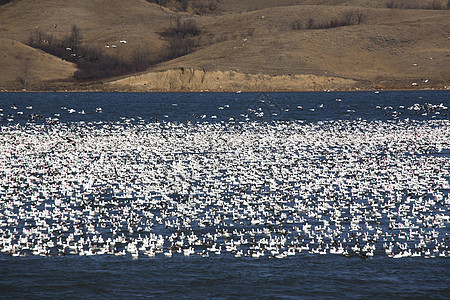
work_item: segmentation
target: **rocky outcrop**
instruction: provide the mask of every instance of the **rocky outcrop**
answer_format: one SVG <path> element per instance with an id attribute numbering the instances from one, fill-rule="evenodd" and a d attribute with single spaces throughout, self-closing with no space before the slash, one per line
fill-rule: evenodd
<path id="1" fill-rule="evenodd" d="M 233 71 L 207 71 L 199 69 L 184 68 L 155 72 L 149 72 L 124 78 L 107 83 L 111 88 L 126 89 L 137 91 L 153 90 L 166 91 L 255 91 L 314 91 L 328 89 L 351 89 L 356 85 L 357 81 L 351 79 L 347 79 L 336 77 L 294 74 L 277 75 L 261 74 L 250 74 L 240 73 Z"/>

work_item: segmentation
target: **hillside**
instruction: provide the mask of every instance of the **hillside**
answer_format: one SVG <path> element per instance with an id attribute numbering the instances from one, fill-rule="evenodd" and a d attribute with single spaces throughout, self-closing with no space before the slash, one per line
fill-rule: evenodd
<path id="1" fill-rule="evenodd" d="M 422 9 L 388 9 L 385 2 L 372 0 L 250 0 L 244 1 L 232 0 L 219 2 L 215 10 L 200 15 L 191 5 L 183 12 L 175 6 L 164 7 L 144 0 L 74 0 L 69 2 L 61 0 L 15 0 L 0 7 L 0 90 L 63 90 L 127 90 L 136 91 L 159 90 L 299 90 L 395 88 L 450 88 L 450 10 Z M 43 34 L 53 40 L 65 40 L 75 24 L 79 30 L 81 40 L 78 49 L 94 53 L 96 58 L 89 66 L 99 62 L 98 56 L 107 62 L 126 62 L 127 67 L 111 73 L 112 78 L 90 77 L 94 72 L 78 75 L 86 66 L 87 54 L 72 54 L 77 59 L 62 59 L 26 45 L 32 35 Z M 193 24 L 199 32 L 174 33 L 177 25 Z M 361 18 L 353 24 L 342 24 L 338 22 L 357 14 Z M 100 70 L 107 69 L 110 65 L 104 63 L 96 67 Z M 184 46 L 186 51 L 178 53 Z"/>

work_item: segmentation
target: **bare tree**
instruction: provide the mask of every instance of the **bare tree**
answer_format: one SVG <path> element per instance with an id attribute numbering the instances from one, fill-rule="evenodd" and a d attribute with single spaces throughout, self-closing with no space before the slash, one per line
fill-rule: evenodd
<path id="1" fill-rule="evenodd" d="M 26 88 L 29 82 L 31 65 L 31 61 L 30 58 L 28 58 L 24 61 L 23 70 L 23 75 L 18 77 L 17 76 L 17 81 L 23 85 L 23 88 Z"/>
<path id="2" fill-rule="evenodd" d="M 65 44 L 66 42 L 66 47 L 69 47 L 73 50 L 71 51 L 76 51 L 76 48 L 81 45 L 82 39 L 82 38 L 79 27 L 77 25 L 73 25 L 71 31 L 70 35 L 68 35 L 64 41 Z"/>

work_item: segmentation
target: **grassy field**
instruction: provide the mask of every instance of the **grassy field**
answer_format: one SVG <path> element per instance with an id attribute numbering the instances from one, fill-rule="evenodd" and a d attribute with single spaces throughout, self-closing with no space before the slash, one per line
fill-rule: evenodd
<path id="1" fill-rule="evenodd" d="M 363 89 L 450 88 L 450 12 L 447 1 L 440 1 L 441 6 L 436 6 L 437 1 L 319 0 L 208 0 L 186 1 L 187 7 L 180 6 L 183 1 L 170 1 L 164 6 L 144 0 L 74 0 L 69 2 L 61 0 L 15 0 L 0 6 L 0 90 L 137 90 L 275 90 L 278 84 L 280 90 Z M 67 42 L 74 25 L 78 28 L 79 40 L 75 44 Z M 52 55 L 49 51 L 49 45 L 66 54 Z M 30 45 L 30 37 L 34 37 L 35 43 Z"/>

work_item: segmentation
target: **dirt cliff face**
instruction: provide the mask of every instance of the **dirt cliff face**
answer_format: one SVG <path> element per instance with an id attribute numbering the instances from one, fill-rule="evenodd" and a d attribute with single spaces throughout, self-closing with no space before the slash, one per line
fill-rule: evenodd
<path id="1" fill-rule="evenodd" d="M 121 79 L 106 84 L 111 88 L 137 90 L 141 91 L 150 90 L 175 91 L 191 90 L 196 91 L 208 90 L 219 91 L 251 91 L 268 90 L 291 91 L 305 90 L 306 91 L 316 91 L 328 89 L 350 89 L 355 87 L 357 83 L 355 80 L 332 77 L 309 75 L 289 75 L 247 74 L 231 71 L 208 71 L 189 68 L 181 68 L 157 72 L 150 72 Z"/>

